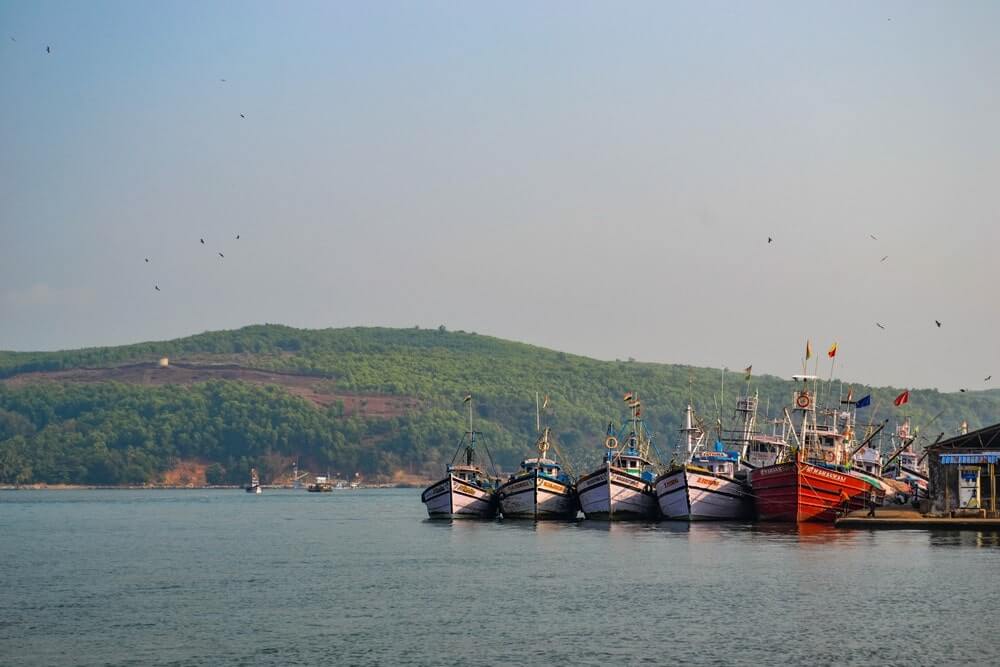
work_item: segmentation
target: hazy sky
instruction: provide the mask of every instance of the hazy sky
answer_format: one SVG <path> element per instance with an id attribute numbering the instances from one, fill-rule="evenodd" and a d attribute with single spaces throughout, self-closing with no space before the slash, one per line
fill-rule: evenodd
<path id="1" fill-rule="evenodd" d="M 820 354 L 839 341 L 837 376 L 878 384 L 983 389 L 986 374 L 1000 375 L 1000 268 L 1000 3 L 665 3 L 486 3 L 3 2 L 0 21 L 0 349 L 54 349 L 161 339 L 266 321 L 305 327 L 446 325 L 592 356 L 744 368 L 786 376 L 796 371 L 808 337 Z"/>

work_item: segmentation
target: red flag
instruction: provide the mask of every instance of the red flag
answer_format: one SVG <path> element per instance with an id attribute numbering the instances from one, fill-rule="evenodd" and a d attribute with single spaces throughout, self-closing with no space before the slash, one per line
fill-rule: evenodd
<path id="1" fill-rule="evenodd" d="M 834 342 L 830 347 L 828 350 L 828 356 L 833 359 L 836 355 L 838 346 L 836 342 Z"/>
<path id="2" fill-rule="evenodd" d="M 909 399 L 909 391 L 905 389 L 894 401 L 894 405 L 898 407 L 903 405 L 907 403 Z"/>

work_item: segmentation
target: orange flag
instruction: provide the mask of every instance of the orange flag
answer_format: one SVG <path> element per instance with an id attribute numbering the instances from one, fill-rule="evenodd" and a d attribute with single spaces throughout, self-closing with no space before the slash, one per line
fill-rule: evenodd
<path id="1" fill-rule="evenodd" d="M 832 344 L 828 350 L 828 356 L 833 359 L 836 355 L 837 351 L 837 344 L 836 342 Z"/>
<path id="2" fill-rule="evenodd" d="M 909 399 L 909 391 L 905 389 L 894 401 L 894 405 L 899 407 L 907 403 Z"/>

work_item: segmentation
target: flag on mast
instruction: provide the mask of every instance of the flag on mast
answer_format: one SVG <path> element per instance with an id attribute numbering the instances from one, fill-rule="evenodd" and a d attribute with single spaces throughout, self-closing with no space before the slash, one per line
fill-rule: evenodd
<path id="1" fill-rule="evenodd" d="M 542 407 L 542 409 L 545 409 L 548 405 L 550 400 L 548 395 L 546 395 L 543 400 Z"/>
<path id="2" fill-rule="evenodd" d="M 871 396 L 872 395 L 868 394 L 857 401 L 856 405 L 856 409 L 861 409 L 867 407 L 871 404 Z"/>
<path id="3" fill-rule="evenodd" d="M 632 392 L 628 392 L 624 395 L 623 399 L 626 403 L 627 402 L 631 401 L 633 397 L 633 393 Z"/>
<path id="4" fill-rule="evenodd" d="M 473 395 L 469 394 L 465 396 L 463 400 L 463 403 L 467 403 L 471 401 L 472 400 L 472 396 Z"/>
<path id="5" fill-rule="evenodd" d="M 894 401 L 895 406 L 899 407 L 905 404 L 909 401 L 909 390 L 904 390 Z"/>
<path id="6" fill-rule="evenodd" d="M 812 354 L 811 341 L 807 340 L 805 351 L 805 358 L 807 361 L 812 358 Z"/>
<path id="7" fill-rule="evenodd" d="M 838 344 L 835 341 L 830 347 L 828 350 L 828 357 L 833 358 L 836 356 Z"/>
<path id="8" fill-rule="evenodd" d="M 745 379 L 749 382 L 751 378 L 752 374 L 752 364 L 745 368 Z"/>

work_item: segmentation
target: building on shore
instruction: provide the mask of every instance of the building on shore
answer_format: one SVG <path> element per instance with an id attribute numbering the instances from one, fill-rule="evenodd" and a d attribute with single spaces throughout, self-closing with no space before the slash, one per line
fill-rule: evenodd
<path id="1" fill-rule="evenodd" d="M 937 443 L 928 448 L 930 514 L 941 515 L 979 516 L 985 518 L 1000 518 L 997 479 L 1000 466 L 1000 423 L 971 432 L 963 433 Z"/>

